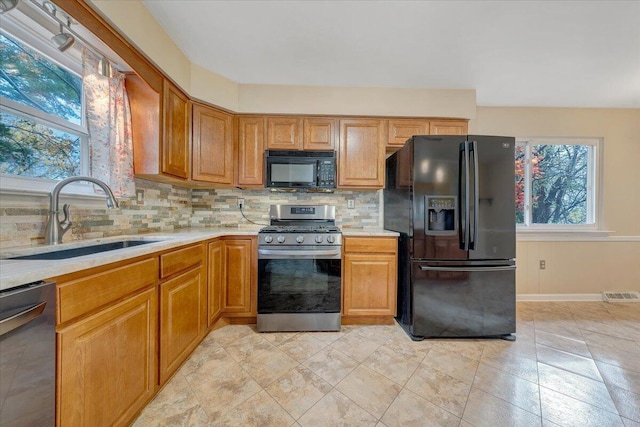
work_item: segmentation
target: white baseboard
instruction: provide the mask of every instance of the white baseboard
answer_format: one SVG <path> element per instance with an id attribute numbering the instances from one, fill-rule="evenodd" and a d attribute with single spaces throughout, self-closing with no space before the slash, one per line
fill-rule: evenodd
<path id="1" fill-rule="evenodd" d="M 515 299 L 519 302 L 551 301 L 602 301 L 602 295 L 599 293 L 595 294 L 518 294 Z"/>

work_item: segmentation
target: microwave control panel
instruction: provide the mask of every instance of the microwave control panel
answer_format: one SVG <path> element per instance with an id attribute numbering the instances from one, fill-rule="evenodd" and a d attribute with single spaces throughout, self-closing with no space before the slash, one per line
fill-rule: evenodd
<path id="1" fill-rule="evenodd" d="M 335 188 L 336 184 L 335 180 L 336 174 L 336 164 L 334 160 L 319 160 L 318 165 L 318 186 L 320 187 Z"/>

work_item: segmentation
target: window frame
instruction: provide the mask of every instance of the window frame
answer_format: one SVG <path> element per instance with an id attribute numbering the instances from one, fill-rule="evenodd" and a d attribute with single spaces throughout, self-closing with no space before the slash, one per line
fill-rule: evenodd
<path id="1" fill-rule="evenodd" d="M 80 138 L 80 175 L 90 176 L 89 134 L 85 110 L 84 85 L 81 100 L 81 125 L 76 124 L 57 116 L 40 111 L 34 108 L 7 98 L 0 95 L 0 111 L 4 113 L 14 115 L 57 130 L 76 135 Z M 12 38 L 45 57 L 50 61 L 76 75 L 81 78 L 82 64 L 75 55 L 70 55 L 68 51 L 64 53 L 60 52 L 40 37 L 34 29 L 27 30 L 24 23 L 20 24 L 13 22 L 13 19 L 7 19 L 0 31 L 6 36 Z M 7 194 L 21 194 L 48 193 L 58 181 L 53 179 L 4 174 L 0 174 L 0 193 Z M 65 193 L 87 196 L 104 197 L 95 192 L 94 186 L 86 182 L 74 182 L 65 187 Z M 37 25 L 34 21 L 31 25 Z"/>
<path id="2" fill-rule="evenodd" d="M 602 182 L 603 173 L 602 173 L 604 153 L 603 147 L 604 143 L 602 138 L 596 137 L 516 137 L 516 146 L 525 146 L 525 174 L 524 178 L 525 184 L 524 188 L 525 194 L 524 223 L 516 223 L 516 232 L 521 233 L 557 233 L 596 232 L 603 231 Z M 531 147 L 535 145 L 581 145 L 589 147 L 588 154 L 589 155 L 587 177 L 587 223 L 583 224 L 532 224 L 531 196 L 532 186 Z"/>

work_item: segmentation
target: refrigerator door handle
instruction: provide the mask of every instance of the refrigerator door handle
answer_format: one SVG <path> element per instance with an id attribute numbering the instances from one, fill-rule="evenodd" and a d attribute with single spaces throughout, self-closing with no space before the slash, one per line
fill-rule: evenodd
<path id="1" fill-rule="evenodd" d="M 500 271 L 504 271 L 515 270 L 517 266 L 513 265 L 511 266 L 497 266 L 475 267 L 451 267 L 429 266 L 419 266 L 420 271 L 446 271 L 469 272 L 483 272 Z"/>
<path id="2" fill-rule="evenodd" d="M 479 176 L 478 167 L 477 142 L 473 140 L 470 144 L 470 157 L 473 156 L 473 197 L 474 203 L 473 216 L 473 220 L 469 227 L 469 249 L 474 250 L 476 249 L 479 215 L 479 184 L 478 180 Z"/>
<path id="3" fill-rule="evenodd" d="M 468 141 L 460 143 L 459 150 L 458 181 L 458 200 L 460 200 L 461 205 L 458 211 L 458 222 L 460 225 L 458 233 L 459 237 L 459 249 L 467 251 L 469 248 L 469 242 L 468 238 L 469 234 L 468 230 L 469 224 L 469 208 L 469 164 L 468 160 L 469 156 L 468 147 Z M 464 190 L 464 197 L 462 197 L 462 193 Z"/>

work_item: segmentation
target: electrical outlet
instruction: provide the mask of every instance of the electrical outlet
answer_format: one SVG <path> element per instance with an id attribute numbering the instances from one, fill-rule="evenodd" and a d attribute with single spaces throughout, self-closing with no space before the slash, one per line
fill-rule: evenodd
<path id="1" fill-rule="evenodd" d="M 348 199 L 347 202 L 347 208 L 350 209 L 354 209 L 355 207 L 355 200 L 353 199 Z"/>
<path id="2" fill-rule="evenodd" d="M 238 198 L 237 201 L 237 206 L 240 210 L 241 209 L 244 207 L 245 202 L 244 198 Z"/>
<path id="3" fill-rule="evenodd" d="M 540 260 L 539 263 L 539 268 L 542 270 L 546 269 L 546 261 L 544 260 Z"/>

